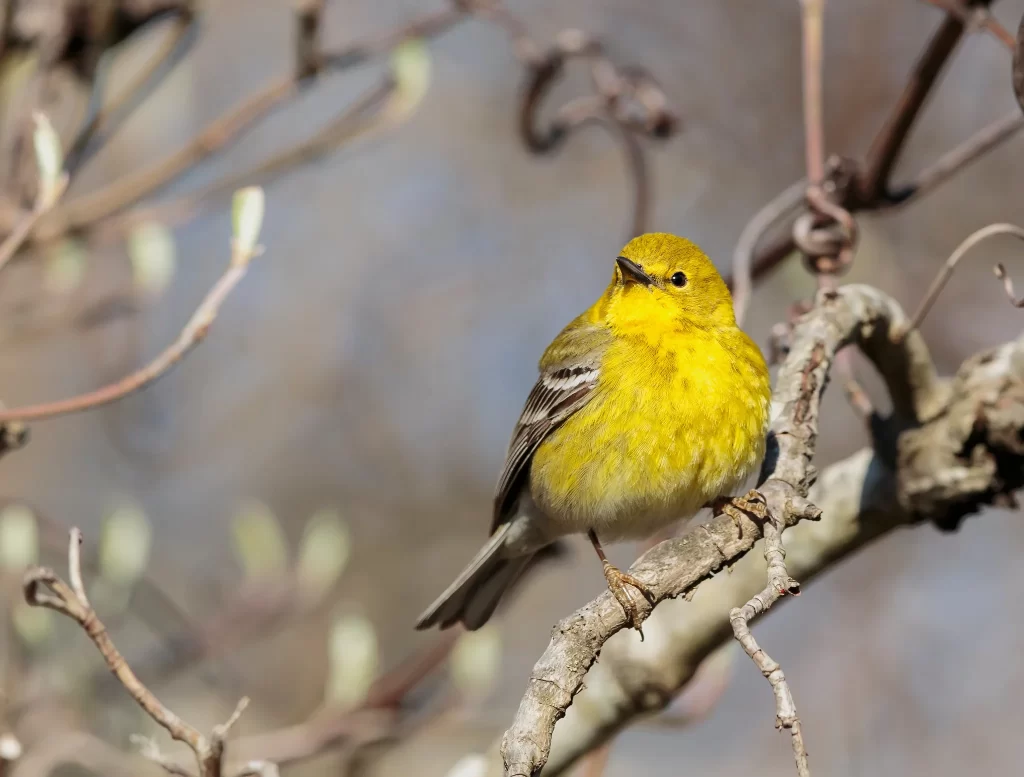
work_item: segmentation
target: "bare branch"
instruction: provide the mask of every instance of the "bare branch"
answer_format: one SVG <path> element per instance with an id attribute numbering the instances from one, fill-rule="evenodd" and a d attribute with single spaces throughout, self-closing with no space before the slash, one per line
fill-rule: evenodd
<path id="1" fill-rule="evenodd" d="M 756 642 L 749 627 L 751 621 L 765 612 L 786 593 L 799 594 L 799 585 L 789 575 L 785 562 L 785 551 L 782 544 L 783 525 L 770 519 L 764 526 L 764 556 L 768 565 L 769 575 L 769 584 L 742 607 L 734 608 L 730 611 L 729 619 L 736 639 L 771 685 L 776 699 L 776 728 L 790 730 L 796 764 L 799 777 L 809 777 L 808 755 L 803 737 L 801 721 L 798 716 L 790 687 L 778 662 L 771 658 Z"/>
<path id="2" fill-rule="evenodd" d="M 1014 45 L 1013 49 L 1012 68 L 1012 80 L 1014 92 L 1021 111 L 1024 111 L 1024 17 L 1022 17 Z"/>
<path id="3" fill-rule="evenodd" d="M 162 189 L 195 165 L 212 157 L 313 83 L 320 72 L 352 68 L 389 51 L 409 37 L 436 37 L 464 18 L 466 13 L 456 8 L 423 15 L 381 36 L 323 56 L 322 67 L 317 73 L 298 74 L 278 79 L 210 123 L 184 147 L 148 167 L 118 179 L 104 187 L 71 200 L 38 225 L 36 238 L 43 241 L 53 240 L 67 233 L 81 230 Z"/>
<path id="4" fill-rule="evenodd" d="M 605 55 L 602 43 L 576 30 L 565 30 L 557 36 L 556 45 L 546 54 L 527 36 L 525 24 L 501 6 L 475 10 L 478 16 L 496 23 L 510 36 L 517 55 L 526 67 L 527 79 L 520 105 L 518 125 L 521 137 L 526 148 L 536 154 L 552 153 L 578 128 L 594 122 L 601 124 L 622 147 L 634 193 L 633 213 L 627 237 L 631 238 L 646 231 L 650 194 L 649 179 L 643 150 L 637 135 L 655 138 L 669 138 L 677 129 L 678 121 L 669 108 L 666 96 L 650 74 L 636 66 L 619 66 Z M 563 75 L 567 63 L 575 58 L 589 61 L 595 93 L 571 99 L 560 107 L 547 127 L 540 129 L 537 118 L 545 98 Z"/>
<path id="5" fill-rule="evenodd" d="M 296 0 L 295 5 L 296 21 L 296 68 L 299 78 L 303 78 L 314 75 L 319 72 L 323 64 L 323 56 L 320 46 L 321 21 L 324 8 L 324 0 Z"/>
<path id="6" fill-rule="evenodd" d="M 223 302 L 245 275 L 251 260 L 259 251 L 245 249 L 235 240 L 232 250 L 232 259 L 226 271 L 211 289 L 175 341 L 147 365 L 114 383 L 91 392 L 62 400 L 31 405 L 20 408 L 0 410 L 0 423 L 18 420 L 23 421 L 44 419 L 95 408 L 113 402 L 148 386 L 166 374 L 207 336 Z"/>
<path id="7" fill-rule="evenodd" d="M 928 3 L 945 11 L 965 24 L 971 30 L 984 30 L 992 35 L 994 39 L 1007 48 L 1012 50 L 1014 46 L 1014 38 L 991 13 L 986 5 L 979 3 L 966 3 L 961 0 L 924 0 Z"/>
<path id="8" fill-rule="evenodd" d="M 25 600 L 29 605 L 45 607 L 56 611 L 78 623 L 94 643 L 110 670 L 140 707 L 174 739 L 188 745 L 198 760 L 200 777 L 222 777 L 224 741 L 232 725 L 238 720 L 248 703 L 248 699 L 242 699 L 227 722 L 215 728 L 209 739 L 162 704 L 156 696 L 139 680 L 114 644 L 105 627 L 87 600 L 81 576 L 81 533 L 76 527 L 70 531 L 68 563 L 72 585 L 68 585 L 51 568 L 33 567 L 26 572 L 23 582 Z M 161 765 L 168 766 L 161 758 Z"/>
<path id="9" fill-rule="evenodd" d="M 398 722 L 397 709 L 410 691 L 435 670 L 448 656 L 460 633 L 456 628 L 440 634 L 433 645 L 382 677 L 374 683 L 361 707 L 355 710 L 339 710 L 325 709 L 302 722 L 276 730 L 239 739 L 235 744 L 235 749 L 243 758 L 267 760 L 280 765 L 286 765 L 305 760 L 343 744 L 355 747 L 380 740 L 393 732 Z"/>
<path id="10" fill-rule="evenodd" d="M 907 84 L 890 117 L 870 147 L 864 167 L 856 182 L 858 199 L 869 203 L 883 200 L 894 168 L 901 154 L 912 126 L 948 60 L 964 33 L 964 23 L 948 13 L 913 69 Z"/>
<path id="11" fill-rule="evenodd" d="M 83 540 L 81 530 L 72 527 L 70 533 L 68 557 L 69 561 L 69 573 L 72 589 L 79 601 L 87 608 L 91 607 L 88 600 L 81 572 L 81 547 Z"/>
<path id="12" fill-rule="evenodd" d="M 777 195 L 768 203 L 744 226 L 734 251 L 731 273 L 731 285 L 735 315 L 738 324 L 742 325 L 752 295 L 754 278 L 758 273 L 751 268 L 754 253 L 758 243 L 764 233 L 802 203 L 807 184 L 804 179 L 792 184 Z M 791 246 L 789 251 L 765 255 L 780 261 L 793 250 Z M 763 260 L 759 268 L 761 274 L 766 270 L 766 264 Z"/>
<path id="13" fill-rule="evenodd" d="M 1017 308 L 1024 308 L 1024 297 L 1018 298 L 1015 295 L 1013 281 L 1007 273 L 1005 266 L 1001 263 L 997 263 L 994 267 L 994 275 L 1003 282 L 1005 292 L 1008 299 L 1013 306 Z"/>
<path id="14" fill-rule="evenodd" d="M 959 145 L 945 153 L 940 158 L 920 172 L 913 180 L 896 188 L 886 194 L 884 203 L 879 203 L 878 210 L 889 210 L 917 200 L 933 191 L 967 166 L 1014 135 L 1024 127 L 1024 114 L 1018 110 L 1012 112 L 983 128 Z"/>
<path id="15" fill-rule="evenodd" d="M 786 527 L 821 514 L 805 497 L 816 475 L 811 463 L 814 454 L 820 399 L 835 352 L 846 345 L 857 344 L 877 366 L 891 389 L 895 411 L 909 419 L 925 418 L 944 395 L 921 337 L 914 332 L 898 347 L 886 337 L 890 328 L 906 320 L 896 303 L 876 290 L 863 286 L 851 286 L 820 294 L 818 305 L 795 325 L 791 349 L 778 377 L 774 401 L 783 408 L 774 421 L 760 489 L 774 518 Z M 555 721 L 564 715 L 604 643 L 626 625 L 625 614 L 608 592 L 558 623 L 551 641 L 535 668 L 512 727 L 505 734 L 502 753 L 508 776 L 529 777 L 547 761 Z M 680 538 L 667 540 L 642 556 L 628 571 L 649 586 L 657 601 L 688 594 L 717 571 L 744 556 L 763 532 L 759 525 L 744 521 L 741 534 L 732 517 L 722 515 Z M 650 614 L 650 605 L 639 603 L 638 612 L 641 620 Z"/>
<path id="16" fill-rule="evenodd" d="M 904 353 L 910 361 L 898 369 L 886 368 L 889 379 L 902 374 L 923 376 L 889 385 L 912 384 L 921 389 L 920 424 L 905 431 L 891 445 L 899 451 L 865 449 L 825 470 L 807 496 L 828 518 L 818 523 L 803 522 L 786 529 L 787 570 L 807 583 L 885 534 L 907 525 L 926 522 L 953 529 L 960 519 L 1024 486 L 1024 443 L 1019 433 L 1024 424 L 1024 342 L 1023 338 L 968 358 L 951 382 L 934 382 L 934 371 L 922 363 L 928 352 Z M 661 602 L 646 625 L 649 647 L 637 652 L 632 633 L 619 635 L 602 649 L 600 663 L 587 675 L 578 713 L 575 704 L 557 726 L 544 774 L 551 777 L 565 773 L 580 757 L 607 741 L 626 726 L 665 707 L 691 680 L 704 660 L 731 635 L 727 614 L 763 586 L 764 566 L 756 554 L 749 553 L 730 567 L 730 573 L 704 581 L 694 599 Z M 882 326 L 872 335 L 878 359 L 888 362 L 904 357 L 887 349 L 887 327 Z M 503 773 L 496 752 L 488 776 Z"/>
<path id="17" fill-rule="evenodd" d="M 141 707 L 176 740 L 184 742 L 198 754 L 205 746 L 205 740 L 199 732 L 165 707 L 137 678 L 112 641 L 104 626 L 86 600 L 81 599 L 73 588 L 69 586 L 50 568 L 35 567 L 27 572 L 24 579 L 24 594 L 28 605 L 48 607 L 75 621 L 93 641 L 109 668 L 136 702 Z M 72 528 L 69 549 L 69 569 L 77 571 L 80 580 L 80 531 Z"/>
<path id="18" fill-rule="evenodd" d="M 68 177 L 65 172 L 58 180 L 53 195 L 49 197 L 44 187 L 40 187 L 36 197 L 36 202 L 32 210 L 21 215 L 11 231 L 0 245 L 0 270 L 4 267 L 13 257 L 29 237 L 39 221 L 43 217 L 53 209 L 68 187 Z"/>
<path id="19" fill-rule="evenodd" d="M 893 332 L 893 338 L 898 341 L 905 337 L 906 333 L 918 327 L 925 318 L 951 277 L 959 261 L 974 247 L 987 239 L 1000 234 L 1007 234 L 1024 241 L 1024 228 L 1008 223 L 995 223 L 978 229 L 962 241 L 944 263 L 929 288 L 919 306 L 904 329 Z M 996 275 L 1004 281 L 1005 269 L 996 269 Z M 1009 296 L 1013 300 L 1012 284 L 1006 288 Z"/>
<path id="20" fill-rule="evenodd" d="M 803 110 L 805 126 L 806 166 L 808 184 L 821 186 L 824 177 L 825 150 L 822 87 L 823 31 L 823 19 L 826 0 L 800 0 L 802 25 L 803 101 Z"/>
<path id="21" fill-rule="evenodd" d="M 171 33 L 149 60 L 132 78 L 130 82 L 106 105 L 94 105 L 90 115 L 79 129 L 68 149 L 66 166 L 70 174 L 74 174 L 90 157 L 91 150 L 100 147 L 98 134 L 102 130 L 107 136 L 129 115 L 131 111 L 188 52 L 196 39 L 196 25 L 194 16 L 188 12 L 175 16 Z"/>
<path id="22" fill-rule="evenodd" d="M 193 215 L 205 201 L 225 195 L 245 184 L 256 183 L 266 186 L 284 173 L 314 162 L 374 133 L 395 127 L 406 117 L 405 113 L 390 109 L 396 98 L 395 84 L 391 77 L 387 77 L 347 106 L 323 128 L 294 147 L 283 150 L 254 167 L 216 181 L 200 189 L 169 201 L 151 205 L 145 205 L 119 213 L 99 223 L 93 237 L 98 240 L 121 239 L 125 233 L 142 222 L 152 220 L 170 223 L 181 221 Z"/>

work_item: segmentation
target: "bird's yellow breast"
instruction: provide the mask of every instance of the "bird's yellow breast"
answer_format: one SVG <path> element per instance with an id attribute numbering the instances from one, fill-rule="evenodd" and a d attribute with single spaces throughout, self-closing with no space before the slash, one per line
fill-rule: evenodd
<path id="1" fill-rule="evenodd" d="M 577 532 L 593 528 L 606 540 L 645 537 L 678 518 L 689 517 L 718 496 L 729 494 L 742 485 L 763 457 L 770 409 L 770 383 L 767 368 L 758 348 L 740 329 L 675 329 L 657 334 L 645 333 L 615 338 L 602 360 L 598 384 L 591 400 L 549 435 L 535 452 L 530 471 L 531 496 L 561 533 Z"/>

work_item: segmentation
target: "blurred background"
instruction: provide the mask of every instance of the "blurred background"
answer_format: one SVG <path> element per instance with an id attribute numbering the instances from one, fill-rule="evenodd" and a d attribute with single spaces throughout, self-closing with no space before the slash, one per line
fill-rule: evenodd
<path id="1" fill-rule="evenodd" d="M 203 730 L 225 718 L 243 693 L 253 700 L 238 729 L 243 738 L 304 720 L 322 705 L 358 704 L 372 679 L 436 644 L 437 635 L 412 631 L 413 620 L 477 550 L 489 526 L 492 488 L 544 345 L 603 290 L 629 229 L 632 189 L 620 148 L 600 129 L 581 130 L 551 156 L 530 155 L 516 130 L 523 69 L 501 29 L 470 19 L 427 43 L 417 66 L 430 84 L 414 112 L 319 159 L 266 180 L 265 250 L 223 308 L 207 340 L 175 370 L 146 391 L 92 412 L 32 424 L 30 443 L 0 465 L 0 539 L 38 535 L 41 559 L 63 571 L 66 527 L 79 525 L 94 553 L 94 603 L 139 674 L 168 705 Z M 1024 718 L 1024 624 L 1014 617 L 1024 583 L 1024 532 L 1013 514 L 992 511 L 949 537 L 927 527 L 899 533 L 840 565 L 756 628 L 761 641 L 783 665 L 799 702 L 814 765 L 830 775 L 1014 773 Z M 648 228 L 688 235 L 727 271 L 739 232 L 761 205 L 803 174 L 799 3 L 681 0 L 508 0 L 533 40 L 545 48 L 567 27 L 602 38 L 615 61 L 643 66 L 657 78 L 682 124 L 672 139 L 646 144 L 653 191 Z M 78 235 L 25 251 L 5 270 L 0 292 L 0 386 L 8 407 L 60 398 L 106 384 L 140 366 L 172 340 L 229 262 L 230 198 L 210 196 L 184 218 L 148 219 L 124 231 Z M 554 623 L 605 589 L 587 543 L 578 540 L 566 560 L 537 569 L 483 635 L 445 659 L 416 690 L 435 711 L 397 741 L 358 753 L 358 768 L 375 775 L 445 775 L 465 754 L 484 752 L 507 726 Z M 293 8 L 283 0 L 205 0 L 194 47 L 75 176 L 69 197 L 101 187 L 182 149 L 207 123 L 293 68 Z M 100 657 L 74 625 L 19 605 L 15 568 L 25 560 L 5 552 L 4 702 L 28 741 L 62 721 L 127 750 L 131 732 L 164 737 L 105 676 Z M 944 257 L 971 231 L 992 221 L 1020 221 L 1024 184 L 1017 136 L 903 212 L 860 218 L 862 237 L 849 280 L 874 283 L 912 310 Z M 827 5 L 825 34 L 826 150 L 861 157 L 943 14 L 923 1 L 859 0 Z M 774 732 L 769 690 L 750 663 L 729 651 L 718 667 L 721 695 L 707 715 L 684 726 L 636 725 L 615 740 L 605 769 L 608 775 L 791 774 L 788 738 Z M 914 131 L 896 178 L 909 176 L 985 123 L 1014 109 L 1008 52 L 986 35 L 967 36 Z M 236 174 L 300 140 L 377 82 L 389 66 L 387 56 L 358 69 L 329 73 L 212 158 L 193 167 L 144 203 L 166 202 Z M 969 354 L 1019 335 L 1021 314 L 1006 303 L 988 268 L 999 259 L 1017 272 L 1019 247 L 1004 237 L 969 256 L 922 329 L 942 372 L 949 373 Z M 379 34 L 442 2 L 328 0 L 321 28 L 327 50 Z M 745 328 L 767 350 L 770 327 L 815 284 L 794 258 L 757 289 Z M 822 467 L 867 444 L 862 421 L 833 390 L 819 448 Z M 114 49 L 108 85 L 125 84 L 171 34 L 169 20 L 150 24 Z M 66 133 L 81 121 L 89 90 L 68 75 L 51 96 L 53 123 Z M 330 752 L 288 771 L 311 775 L 339 773 L 353 759 Z M 993 11 L 1015 30 L 1024 2 L 1006 1 Z M 17 67 L 5 70 L 4 104 L 16 107 Z M 555 90 L 562 98 L 577 94 L 587 79 L 573 75 Z M 612 559 L 628 565 L 640 548 L 614 547 Z"/>

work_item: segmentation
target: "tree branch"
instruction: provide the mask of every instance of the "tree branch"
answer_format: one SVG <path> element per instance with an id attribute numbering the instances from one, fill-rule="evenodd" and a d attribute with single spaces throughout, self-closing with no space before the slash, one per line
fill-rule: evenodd
<path id="1" fill-rule="evenodd" d="M 215 727 L 208 738 L 169 709 L 139 680 L 111 639 L 104 625 L 87 600 L 81 574 L 81 533 L 76 527 L 70 531 L 68 559 L 70 586 L 51 569 L 40 567 L 31 568 L 26 572 L 23 583 L 25 600 L 29 605 L 51 609 L 75 621 L 93 641 L 108 667 L 136 702 L 153 720 L 166 729 L 173 739 L 186 743 L 198 760 L 200 777 L 221 777 L 222 771 L 225 740 L 230 729 L 236 722 L 248 704 L 248 699 L 243 698 L 227 721 Z"/>
<path id="2" fill-rule="evenodd" d="M 376 38 L 357 43 L 332 53 L 322 54 L 319 68 L 313 71 L 305 70 L 278 79 L 232 108 L 210 123 L 183 147 L 151 165 L 116 180 L 96 190 L 72 199 L 40 222 L 33 232 L 32 238 L 43 242 L 56 239 L 70 232 L 79 231 L 162 189 L 197 164 L 212 157 L 313 83 L 321 73 L 349 69 L 387 52 L 408 38 L 438 36 L 465 18 L 465 12 L 456 7 L 423 15 Z"/>
<path id="3" fill-rule="evenodd" d="M 856 181 L 859 198 L 870 203 L 883 199 L 892 173 L 905 145 L 908 134 L 933 87 L 965 31 L 965 23 L 953 14 L 947 14 L 915 66 L 906 86 L 891 115 L 869 149 L 863 171 Z"/>
<path id="4" fill-rule="evenodd" d="M 95 408 L 113 402 L 150 385 L 168 372 L 207 336 L 223 302 L 245 275 L 252 258 L 258 254 L 260 249 L 246 245 L 235 238 L 232 243 L 232 256 L 228 268 L 209 292 L 174 342 L 148 364 L 116 382 L 93 391 L 70 398 L 12 409 L 0 409 L 0 423 L 44 419 Z"/>
<path id="5" fill-rule="evenodd" d="M 1019 434 L 1024 427 L 1024 338 L 989 350 L 967 360 L 952 381 L 937 380 L 920 341 L 901 354 L 885 349 L 889 326 L 898 325 L 903 317 L 891 303 L 863 308 L 865 314 L 889 309 L 891 314 L 860 325 L 869 354 L 887 377 L 899 412 L 915 414 L 919 420 L 892 442 L 892 449 L 863 450 L 825 470 L 807 496 L 828 518 L 816 523 L 802 522 L 786 530 L 788 571 L 805 583 L 881 536 L 899 527 L 929 521 L 943 528 L 954 528 L 964 516 L 997 502 L 1024 484 L 1024 445 Z M 730 566 L 730 575 L 717 575 L 701 583 L 695 597 L 660 603 L 646 625 L 649 646 L 638 653 L 632 633 L 620 634 L 603 649 L 600 662 L 586 676 L 586 689 L 556 728 L 543 777 L 555 777 L 630 723 L 666 707 L 714 650 L 733 635 L 728 615 L 763 585 L 764 567 L 757 554 L 748 553 Z M 599 599 L 559 625 L 552 646 L 567 627 L 578 632 L 578 620 L 590 621 Z M 797 326 L 804 330 L 824 313 L 819 306 Z M 532 729 L 539 743 L 548 745 L 546 724 Z M 495 751 L 488 775 L 502 774 L 501 760 Z M 843 287 L 837 292 L 842 298 L 865 287 Z M 674 543 L 698 539 L 703 532 L 694 531 Z M 682 556 L 678 567 L 688 570 L 693 556 Z M 787 400 L 785 412 L 795 412 L 793 402 Z M 564 674 L 560 687 L 572 687 Z"/>
<path id="6" fill-rule="evenodd" d="M 796 323 L 789 355 L 780 370 L 773 401 L 782 408 L 772 426 L 760 490 L 779 526 L 792 526 L 805 519 L 816 519 L 821 511 L 805 498 L 817 475 L 811 463 L 815 449 L 821 396 L 835 352 L 848 345 L 857 344 L 879 369 L 891 389 L 895 414 L 911 421 L 928 417 L 945 396 L 923 341 L 915 331 L 898 345 L 888 338 L 890 327 L 902 325 L 906 318 L 897 304 L 884 294 L 867 286 L 851 286 L 820 294 L 817 306 Z M 505 734 L 501 752 L 509 777 L 531 777 L 548 759 L 554 723 L 564 715 L 605 642 L 626 625 L 625 615 L 609 592 L 605 593 L 558 624 L 548 647 L 535 667 L 512 727 Z M 744 556 L 762 534 L 762 527 L 744 519 L 741 532 L 732 518 L 724 514 L 680 538 L 667 540 L 642 556 L 629 571 L 649 586 L 657 602 L 692 593 L 700 584 Z M 641 621 L 650 614 L 650 606 L 640 602 L 639 615 Z"/>

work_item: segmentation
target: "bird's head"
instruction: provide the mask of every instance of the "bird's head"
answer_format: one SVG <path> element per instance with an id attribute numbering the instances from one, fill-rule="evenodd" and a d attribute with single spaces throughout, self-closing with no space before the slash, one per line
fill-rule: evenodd
<path id="1" fill-rule="evenodd" d="M 731 297 L 726 285 L 712 262 L 697 245 L 686 239 L 665 233 L 650 233 L 636 237 L 625 246 L 618 257 L 612 281 L 605 294 L 605 314 L 611 326 L 624 328 L 690 325 L 702 328 L 735 327 L 735 320 Z"/>

